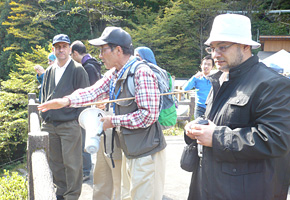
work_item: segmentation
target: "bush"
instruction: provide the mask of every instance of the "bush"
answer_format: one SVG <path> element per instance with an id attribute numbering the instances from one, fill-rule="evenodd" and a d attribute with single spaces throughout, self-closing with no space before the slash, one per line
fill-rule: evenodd
<path id="1" fill-rule="evenodd" d="M 0 178 L 0 200 L 22 200 L 27 199 L 28 192 L 27 189 L 27 182 L 24 177 L 20 176 L 17 172 L 12 172 L 11 176 L 9 172 L 9 171 L 4 170 L 4 176 Z"/>
<path id="2" fill-rule="evenodd" d="M 24 157 L 26 152 L 26 146 L 28 130 L 28 113 L 27 106 L 28 104 L 27 93 L 34 93 L 38 92 L 37 86 L 36 73 L 34 70 L 33 66 L 37 64 L 45 64 L 47 61 L 47 56 L 49 53 L 43 48 L 37 46 L 36 49 L 32 49 L 33 53 L 24 53 L 21 55 L 16 55 L 17 64 L 16 62 L 17 69 L 9 73 L 9 79 L 1 82 L 0 95 L 0 166 L 3 166 L 20 159 Z"/>
<path id="3" fill-rule="evenodd" d="M 183 128 L 178 127 L 178 125 L 175 125 L 174 127 L 164 130 L 163 129 L 163 134 L 166 136 L 172 136 L 183 135 Z"/>

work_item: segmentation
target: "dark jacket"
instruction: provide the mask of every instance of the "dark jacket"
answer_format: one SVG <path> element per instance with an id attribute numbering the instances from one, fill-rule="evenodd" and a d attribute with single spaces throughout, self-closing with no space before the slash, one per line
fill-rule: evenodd
<path id="1" fill-rule="evenodd" d="M 203 147 L 203 157 L 201 162 L 201 166 L 193 176 L 191 181 L 189 200 L 198 200 L 203 199 L 210 200 L 263 200 L 286 199 L 287 195 L 290 177 L 290 154 L 289 156 L 290 144 L 290 80 L 280 75 L 263 64 L 258 62 L 258 57 L 254 56 L 238 66 L 230 70 L 229 77 L 229 81 L 223 83 L 220 88 L 218 80 L 220 73 L 215 74 L 211 79 L 213 87 L 206 102 L 207 106 L 205 115 L 217 125 L 213 135 L 213 147 Z"/>
<path id="2" fill-rule="evenodd" d="M 95 58 L 92 58 L 88 59 L 84 64 L 83 62 L 83 67 L 84 67 L 89 77 L 90 86 L 91 85 L 92 85 L 98 81 L 101 77 L 101 66 L 100 62 L 98 62 Z"/>
<path id="3" fill-rule="evenodd" d="M 120 127 L 121 133 L 116 134 L 116 142 L 118 146 L 122 149 L 127 158 L 135 158 L 144 157 L 149 155 L 153 155 L 153 154 L 162 150 L 166 147 L 166 142 L 160 125 L 158 120 L 147 128 L 129 129 L 124 127 Z M 116 103 L 115 112 L 116 115 L 122 115 L 134 112 L 139 108 L 134 100 L 127 100 L 125 101 L 120 101 Z M 121 92 L 118 98 L 127 98 L 132 96 L 128 88 L 127 79 L 127 75 L 130 68 L 128 69 L 118 81 L 117 80 L 115 91 L 118 91 L 121 86 L 122 88 Z M 140 64 L 141 69 L 144 67 L 148 67 L 147 65 L 141 66 Z"/>
<path id="4" fill-rule="evenodd" d="M 61 98 L 65 96 L 70 94 L 79 88 L 84 88 L 89 86 L 88 76 L 86 72 L 82 66 L 76 64 L 72 59 L 64 72 L 57 86 L 55 88 L 55 65 L 50 66 L 46 71 L 43 81 L 42 92 L 42 103 L 57 98 Z M 42 119 L 47 122 L 53 123 L 56 126 L 63 122 L 74 120 L 78 119 L 78 117 L 83 108 L 70 108 L 67 107 L 55 110 L 50 110 L 41 114 Z"/>

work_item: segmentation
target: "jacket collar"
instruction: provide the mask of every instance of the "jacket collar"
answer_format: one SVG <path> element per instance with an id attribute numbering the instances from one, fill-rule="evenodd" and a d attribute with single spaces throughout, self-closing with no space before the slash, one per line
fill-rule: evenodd
<path id="1" fill-rule="evenodd" d="M 258 64 L 259 60 L 260 59 L 256 56 L 253 56 L 251 57 L 247 60 L 241 64 L 231 69 L 230 68 L 229 74 L 229 78 L 230 80 L 234 78 L 238 77 L 246 73 L 256 64 Z"/>

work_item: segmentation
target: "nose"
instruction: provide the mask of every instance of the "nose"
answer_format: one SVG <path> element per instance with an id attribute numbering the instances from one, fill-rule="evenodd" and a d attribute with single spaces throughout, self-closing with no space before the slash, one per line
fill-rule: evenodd
<path id="1" fill-rule="evenodd" d="M 103 56 L 101 52 L 99 53 L 99 57 L 101 60 Z"/>

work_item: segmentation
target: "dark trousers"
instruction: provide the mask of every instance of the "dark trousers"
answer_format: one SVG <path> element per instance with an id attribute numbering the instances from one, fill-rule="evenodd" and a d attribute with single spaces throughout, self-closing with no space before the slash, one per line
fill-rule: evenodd
<path id="1" fill-rule="evenodd" d="M 85 176 L 89 176 L 90 174 L 90 173 L 92 166 L 91 154 L 84 151 L 85 143 L 86 134 L 85 133 L 85 129 L 81 128 L 82 132 L 82 151 L 83 167 L 83 175 Z"/>
<path id="2" fill-rule="evenodd" d="M 67 200 L 78 200 L 81 193 L 82 185 L 82 162 L 79 161 L 82 159 L 81 146 L 81 129 L 77 120 L 72 121 L 64 122 L 57 126 L 55 126 L 51 123 L 42 123 L 42 131 L 45 131 L 49 133 L 49 165 L 53 175 L 53 181 L 56 186 L 56 194 L 63 196 Z"/>

